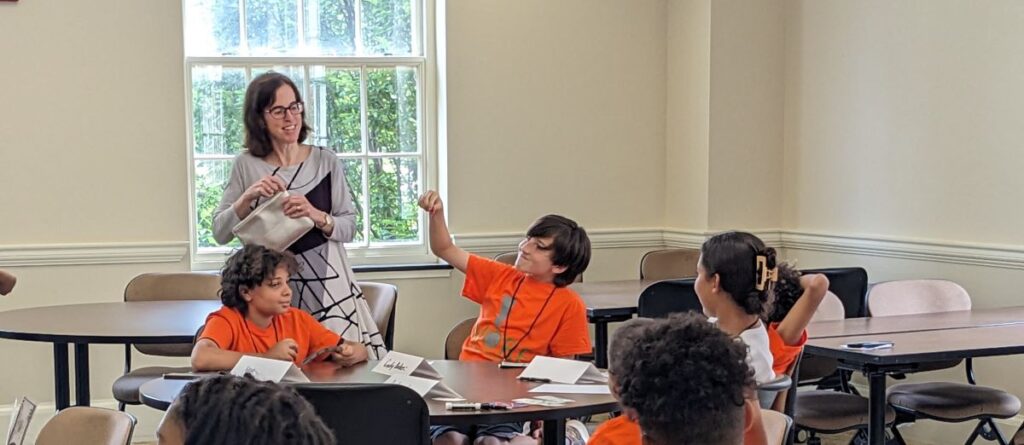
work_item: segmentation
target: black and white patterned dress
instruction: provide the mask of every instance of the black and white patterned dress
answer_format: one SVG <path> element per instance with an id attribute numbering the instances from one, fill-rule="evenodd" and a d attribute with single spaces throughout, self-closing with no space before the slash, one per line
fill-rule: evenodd
<path id="1" fill-rule="evenodd" d="M 350 341 L 358 341 L 366 345 L 371 359 L 381 358 L 386 353 L 383 340 L 367 303 L 355 281 L 343 243 L 353 239 L 355 232 L 355 211 L 342 164 L 332 151 L 321 147 L 314 147 L 307 159 L 297 166 L 277 167 L 247 153 L 237 156 L 222 199 L 215 213 L 213 228 L 215 241 L 225 245 L 235 237 L 231 230 L 239 221 L 232 205 L 250 185 L 269 175 L 280 176 L 288 186 L 289 193 L 305 195 L 313 206 L 332 215 L 334 228 L 330 238 L 315 227 L 288 248 L 300 263 L 300 272 L 292 276 L 290 282 L 293 292 L 293 305 L 309 312 L 327 327 Z"/>

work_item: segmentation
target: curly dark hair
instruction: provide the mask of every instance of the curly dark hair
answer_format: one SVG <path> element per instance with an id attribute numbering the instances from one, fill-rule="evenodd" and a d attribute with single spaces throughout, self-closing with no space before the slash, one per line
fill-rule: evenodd
<path id="1" fill-rule="evenodd" d="M 773 299 L 771 285 L 760 291 L 755 288 L 757 278 L 756 257 L 761 255 L 766 257 L 768 269 L 776 268 L 777 254 L 774 248 L 768 247 L 756 236 L 746 232 L 731 231 L 718 234 L 705 241 L 701 248 L 701 264 L 709 274 L 719 274 L 722 289 L 729 294 L 737 305 L 748 314 L 762 315 L 767 311 L 767 307 Z"/>
<path id="2" fill-rule="evenodd" d="M 198 380 L 186 386 L 168 413 L 184 427 L 184 445 L 222 444 L 271 445 L 282 444 L 321 445 L 332 445 L 336 442 L 333 433 L 316 413 L 312 405 L 291 388 L 271 382 L 260 382 L 248 376 L 242 377 L 221 375 Z"/>
<path id="3" fill-rule="evenodd" d="M 773 291 L 775 297 L 767 316 L 765 320 L 770 323 L 780 323 L 785 317 L 796 303 L 803 293 L 804 289 L 800 282 L 801 272 L 786 263 L 780 263 L 778 266 L 778 280 L 775 284 Z"/>
<path id="4" fill-rule="evenodd" d="M 748 365 L 746 346 L 709 322 L 701 314 L 687 312 L 673 314 L 667 319 L 636 319 L 625 324 L 617 330 L 610 349 L 610 371 L 614 388 L 622 405 L 636 411 L 640 425 L 645 434 L 660 443 L 734 444 L 740 442 L 743 431 L 745 398 L 754 386 L 753 372 Z"/>
<path id="5" fill-rule="evenodd" d="M 263 282 L 274 274 L 278 267 L 285 266 L 290 276 L 298 271 L 299 266 L 293 255 L 288 252 L 278 252 L 260 245 L 247 245 L 237 251 L 229 257 L 221 271 L 221 288 L 219 292 L 220 299 L 225 306 L 239 310 L 243 314 L 247 312 L 247 303 L 242 297 L 242 287 L 250 289 L 260 286 Z"/>
<path id="6" fill-rule="evenodd" d="M 549 214 L 537 219 L 527 230 L 527 237 L 542 238 L 551 237 L 553 241 L 551 261 L 554 265 L 566 267 L 566 270 L 554 277 L 553 284 L 558 287 L 564 287 L 570 284 L 588 268 L 591 255 L 591 243 L 586 231 L 573 220 L 559 215 Z"/>

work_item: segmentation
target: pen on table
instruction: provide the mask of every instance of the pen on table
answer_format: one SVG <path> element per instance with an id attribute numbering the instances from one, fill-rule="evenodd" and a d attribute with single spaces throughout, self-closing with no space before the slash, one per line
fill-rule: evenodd
<path id="1" fill-rule="evenodd" d="M 478 403 L 456 402 L 446 402 L 446 409 L 449 410 L 507 410 L 509 406 L 493 403 Z"/>
<path id="2" fill-rule="evenodd" d="M 532 382 L 545 383 L 551 383 L 551 380 L 546 378 L 534 377 L 525 377 L 521 376 L 517 379 L 524 381 Z"/>

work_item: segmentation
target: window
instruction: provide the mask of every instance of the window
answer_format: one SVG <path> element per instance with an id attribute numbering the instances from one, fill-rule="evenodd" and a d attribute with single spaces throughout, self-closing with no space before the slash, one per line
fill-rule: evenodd
<path id="1" fill-rule="evenodd" d="M 242 108 L 246 86 L 253 77 L 270 69 L 288 75 L 300 89 L 306 105 L 306 120 L 313 130 L 305 143 L 332 148 L 343 163 L 357 212 L 357 236 L 347 247 L 355 262 L 406 262 L 427 260 L 423 219 L 416 203 L 420 192 L 434 182 L 428 168 L 434 160 L 427 115 L 429 61 L 425 47 L 425 0 L 184 0 L 185 43 L 192 194 L 192 236 L 193 266 L 199 268 L 218 267 L 233 246 L 218 246 L 212 236 L 212 221 L 235 156 L 243 149 Z"/>

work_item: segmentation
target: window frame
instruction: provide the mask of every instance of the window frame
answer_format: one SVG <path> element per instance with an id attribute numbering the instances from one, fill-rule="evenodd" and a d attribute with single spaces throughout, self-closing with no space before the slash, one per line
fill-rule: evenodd
<path id="1" fill-rule="evenodd" d="M 438 133 L 438 73 L 435 25 L 436 0 L 410 0 L 414 2 L 413 35 L 420 33 L 420 42 L 411 42 L 414 50 L 418 47 L 423 51 L 420 56 L 184 56 L 184 88 L 188 191 L 189 253 L 192 270 L 220 269 L 234 247 L 199 248 L 197 234 L 198 222 L 196 202 L 196 160 L 232 160 L 237 154 L 212 154 L 196 156 L 196 139 L 193 126 L 192 71 L 194 66 L 214 65 L 230 68 L 243 68 L 248 80 L 254 68 L 270 66 L 300 66 L 304 69 L 303 98 L 309 98 L 312 89 L 309 75 L 311 66 L 322 66 L 326 69 L 360 69 L 362 138 L 360 153 L 336 153 L 338 159 L 362 159 L 363 211 L 368 211 L 368 161 L 378 158 L 418 158 L 419 164 L 420 191 L 437 190 L 441 184 L 439 164 Z M 418 129 L 419 152 L 370 152 L 367 147 L 366 92 L 366 70 L 379 67 L 395 68 L 404 66 L 417 68 Z M 365 245 L 345 244 L 351 265 L 388 265 L 435 264 L 441 261 L 429 252 L 428 243 L 427 221 L 423 212 L 418 212 L 417 219 L 420 230 L 419 242 L 379 242 L 371 245 L 368 239 L 363 241 Z M 182 0 L 183 28 L 187 31 L 186 0 Z M 366 230 L 370 222 L 369 215 L 364 215 L 362 230 Z M 295 0 L 300 9 L 302 0 Z M 240 0 L 240 7 L 244 5 L 244 0 Z M 244 19 L 242 31 L 244 40 Z"/>

